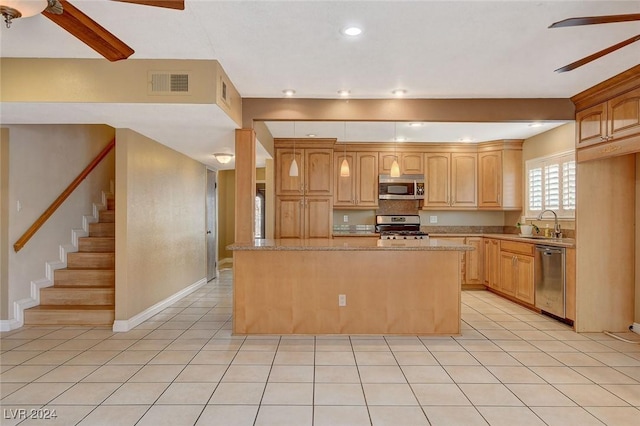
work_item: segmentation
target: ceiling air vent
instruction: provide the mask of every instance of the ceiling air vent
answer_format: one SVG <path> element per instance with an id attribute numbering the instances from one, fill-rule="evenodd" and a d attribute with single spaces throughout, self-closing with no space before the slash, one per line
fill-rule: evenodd
<path id="1" fill-rule="evenodd" d="M 189 72 L 172 72 L 150 71 L 149 76 L 148 85 L 149 89 L 148 93 L 151 95 L 190 95 L 189 80 Z"/>

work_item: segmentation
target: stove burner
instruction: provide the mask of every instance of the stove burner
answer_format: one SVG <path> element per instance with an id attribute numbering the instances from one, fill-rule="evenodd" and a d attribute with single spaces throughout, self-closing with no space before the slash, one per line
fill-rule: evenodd
<path id="1" fill-rule="evenodd" d="M 386 232 L 382 231 L 380 235 L 380 239 L 424 239 L 428 238 L 428 234 L 420 231 L 390 231 Z"/>

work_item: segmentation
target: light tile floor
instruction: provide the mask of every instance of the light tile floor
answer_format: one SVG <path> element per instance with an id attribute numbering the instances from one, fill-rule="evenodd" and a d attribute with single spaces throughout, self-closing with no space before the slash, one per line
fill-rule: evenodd
<path id="1" fill-rule="evenodd" d="M 115 333 L 105 328 L 59 327 L 26 327 L 0 335 L 1 425 L 269 425 L 542 425 L 640 425 L 640 345 L 625 343 L 603 334 L 576 334 L 567 326 L 484 291 L 463 292 L 463 333 L 460 337 L 378 336 L 297 336 L 237 337 L 230 334 L 232 275 L 228 269 L 217 279 L 127 333 Z M 56 419 L 38 419 L 55 413 Z"/>

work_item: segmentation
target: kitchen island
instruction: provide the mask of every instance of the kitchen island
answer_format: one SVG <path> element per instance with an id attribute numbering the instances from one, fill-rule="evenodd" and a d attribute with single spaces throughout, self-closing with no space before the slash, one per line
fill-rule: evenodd
<path id="1" fill-rule="evenodd" d="M 234 254 L 233 333 L 238 335 L 255 334 L 343 334 L 456 335 L 460 333 L 461 311 L 461 259 L 464 251 L 473 250 L 472 246 L 431 238 L 420 240 L 380 240 L 369 238 L 348 239 L 308 239 L 256 240 L 252 243 L 234 244 L 228 247 Z"/>

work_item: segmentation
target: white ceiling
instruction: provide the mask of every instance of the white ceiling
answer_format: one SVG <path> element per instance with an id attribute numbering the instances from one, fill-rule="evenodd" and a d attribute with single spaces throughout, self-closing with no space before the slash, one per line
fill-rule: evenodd
<path id="1" fill-rule="evenodd" d="M 552 70 L 640 33 L 640 22 L 633 22 L 555 29 L 546 28 L 552 23 L 569 17 L 640 13 L 640 1 L 455 1 L 238 1 L 186 0 L 186 10 L 179 11 L 100 0 L 73 0 L 72 3 L 135 49 L 134 59 L 217 59 L 243 97 L 282 97 L 282 89 L 294 88 L 299 98 L 338 98 L 338 89 L 350 89 L 352 98 L 390 98 L 392 89 L 406 89 L 409 98 L 567 98 L 640 63 L 640 43 L 633 44 L 573 71 L 559 74 Z M 215 168 L 224 168 L 211 158 L 210 153 L 233 149 L 233 124 L 222 114 L 211 114 L 210 106 L 184 106 L 74 104 L 7 105 L 2 105 L 2 122 L 6 124 L 29 124 L 35 115 L 47 120 L 55 116 L 58 123 L 105 122 L 115 127 L 128 127 L 184 152 Z M 0 53 L 2 57 L 101 58 L 97 54 L 43 16 L 15 20 L 11 29 L 1 28 Z M 422 139 L 451 134 L 452 140 L 458 140 L 468 130 L 448 124 L 442 128 L 424 125 Z M 365 29 L 359 38 L 348 40 L 339 31 L 353 22 Z M 515 131 L 512 124 L 496 127 L 489 139 L 503 138 Z M 149 108 L 173 108 L 170 114 L 150 114 Z M 287 131 L 271 125 L 276 137 L 285 136 Z M 174 121 L 166 123 L 166 117 L 178 115 Z M 333 137 L 341 137 L 344 133 L 338 128 Z M 355 126 L 348 134 L 359 134 Z"/>

